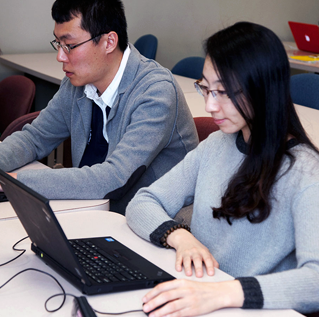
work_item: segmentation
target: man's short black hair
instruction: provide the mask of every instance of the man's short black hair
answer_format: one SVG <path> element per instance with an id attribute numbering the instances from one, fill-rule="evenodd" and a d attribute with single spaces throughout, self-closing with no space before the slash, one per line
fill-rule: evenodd
<path id="1" fill-rule="evenodd" d="M 81 28 L 90 33 L 92 38 L 112 31 L 117 33 L 119 40 L 119 48 L 123 53 L 128 44 L 127 25 L 123 4 L 121 0 L 56 0 L 52 7 L 52 16 L 56 23 L 60 24 L 71 20 L 75 17 L 82 16 Z M 99 37 L 94 41 L 98 44 Z"/>

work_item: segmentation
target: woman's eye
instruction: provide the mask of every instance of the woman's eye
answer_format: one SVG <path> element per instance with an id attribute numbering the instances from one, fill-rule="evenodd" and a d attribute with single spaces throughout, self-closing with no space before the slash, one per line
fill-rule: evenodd
<path id="1" fill-rule="evenodd" d="M 208 87 L 204 86 L 201 85 L 200 87 L 202 90 L 203 91 L 206 93 L 208 93 Z"/>
<path id="2" fill-rule="evenodd" d="M 218 90 L 218 93 L 223 96 L 226 96 L 227 94 L 225 90 Z"/>

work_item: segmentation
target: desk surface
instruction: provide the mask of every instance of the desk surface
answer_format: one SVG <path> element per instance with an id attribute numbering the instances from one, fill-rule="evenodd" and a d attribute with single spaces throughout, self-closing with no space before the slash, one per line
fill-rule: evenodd
<path id="1" fill-rule="evenodd" d="M 12 54 L 4 55 L 0 56 L 0 62 L 5 65 L 11 67 L 20 71 L 37 77 L 52 83 L 60 85 L 61 81 L 65 75 L 62 69 L 62 65 L 56 61 L 57 53 L 35 53 L 33 54 Z"/>
<path id="2" fill-rule="evenodd" d="M 57 216 L 68 238 L 79 238 L 110 235 L 173 275 L 178 278 L 186 278 L 182 272 L 176 272 L 174 268 L 175 258 L 175 251 L 159 248 L 141 239 L 130 230 L 126 223 L 125 217 L 116 213 L 92 210 L 87 211 L 59 214 Z M 28 272 L 20 275 L 0 290 L 0 298 L 1 316 L 16 316 L 23 310 L 23 316 L 70 316 L 72 305 L 72 298 L 68 296 L 65 306 L 59 311 L 53 314 L 47 313 L 44 309 L 44 302 L 49 297 L 61 291 L 52 279 L 37 272 Z M 55 276 L 63 286 L 67 292 L 79 296 L 80 292 L 36 257 L 30 249 L 30 240 L 25 240 L 17 246 L 28 250 L 22 257 L 1 268 L 0 284 L 2 284 L 13 275 L 26 268 L 35 268 L 43 270 Z M 141 308 L 143 295 L 149 290 L 140 290 L 112 294 L 91 296 L 87 298 L 92 307 L 98 310 L 106 312 L 116 312 Z M 2 236 L 7 239 L 0 239 L 0 263 L 4 263 L 17 255 L 11 248 L 14 243 L 27 235 L 18 219 L 7 222 L 0 222 L 0 231 Z M 225 317 L 250 316 L 274 317 L 279 315 L 285 317 L 302 316 L 293 310 L 258 310 L 224 309 L 204 316 L 221 316 Z M 232 280 L 232 277 L 217 269 L 215 276 L 211 277 L 205 275 L 201 280 L 191 276 L 191 280 L 214 281 Z M 146 316 L 141 312 L 124 315 L 127 316 Z"/>
<path id="3" fill-rule="evenodd" d="M 109 211 L 109 200 L 103 200 L 51 200 L 50 205 L 52 209 L 55 213 L 59 213 L 79 211 L 92 210 L 98 210 Z M 0 221 L 4 221 L 18 218 L 17 217 L 16 214 L 11 205 L 10 202 L 0 202 Z"/>
<path id="4" fill-rule="evenodd" d="M 293 68 L 305 71 L 314 72 L 319 72 L 319 60 L 315 62 L 305 62 L 299 61 L 292 59 L 289 58 L 289 55 L 293 55 L 295 56 L 302 55 L 300 56 L 317 55 L 315 54 L 310 52 L 302 51 L 298 49 L 295 42 L 283 42 L 286 51 L 289 59 L 290 67 Z"/>
<path id="5" fill-rule="evenodd" d="M 105 199 L 99 200 L 54 200 L 50 201 L 50 205 L 53 211 L 58 212 L 70 212 L 74 211 L 95 210 L 100 210 L 109 211 L 109 200 Z M 0 220 L 7 220 L 17 218 L 16 214 L 9 202 L 2 202 L 0 205 Z M 45 165 L 36 161 L 14 171 L 17 172 L 29 169 L 37 169 L 50 168 Z"/>
<path id="6" fill-rule="evenodd" d="M 5 65 L 37 77 L 55 84 L 60 84 L 65 75 L 62 69 L 61 64 L 57 62 L 56 58 L 57 54 L 54 52 L 50 53 L 43 53 L 21 54 L 7 54 L 0 56 L 0 62 Z M 319 72 L 319 61 L 314 63 L 301 62 L 295 60 L 289 59 L 290 67 L 306 71 L 315 72 Z M 283 43 L 288 56 L 291 55 L 307 55 L 314 54 L 307 52 L 298 50 L 295 42 L 284 41 Z M 193 83 L 183 92 L 193 92 Z"/>
<path id="7" fill-rule="evenodd" d="M 36 53 L 34 54 L 12 54 L 4 55 L 0 56 L 0 62 L 5 65 L 11 67 L 20 71 L 37 77 L 42 79 L 59 85 L 65 76 L 65 74 L 62 69 L 62 64 L 56 61 L 57 53 Z M 193 84 L 195 80 L 193 78 L 191 81 L 187 80 L 188 78 L 178 75 L 174 75 L 175 77 L 183 88 L 184 93 L 187 92 L 196 92 Z"/>
<path id="8" fill-rule="evenodd" d="M 65 75 L 62 69 L 61 64 L 57 62 L 56 58 L 57 54 L 55 52 L 51 53 L 43 53 L 21 54 L 7 54 L 0 56 L 0 62 L 5 65 L 37 77 L 55 84 L 60 84 Z M 319 61 L 310 63 L 298 61 L 289 58 L 291 68 L 299 69 L 304 71 L 317 72 L 319 71 Z M 288 56 L 291 55 L 311 55 L 312 53 L 298 50 L 295 42 L 284 41 L 283 43 Z M 192 86 L 188 89 L 184 90 L 184 92 L 192 92 Z"/>

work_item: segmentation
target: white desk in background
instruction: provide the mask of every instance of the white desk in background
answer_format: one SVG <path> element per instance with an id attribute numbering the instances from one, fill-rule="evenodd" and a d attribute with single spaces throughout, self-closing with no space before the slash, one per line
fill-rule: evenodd
<path id="1" fill-rule="evenodd" d="M 291 42 L 283 42 L 286 51 L 289 59 L 290 67 L 292 68 L 310 72 L 319 72 L 319 60 L 314 62 L 308 62 L 300 61 L 293 59 L 289 58 L 290 55 L 296 56 L 300 56 L 319 55 L 314 53 L 303 51 L 298 49 L 295 42 L 293 41 Z"/>
<path id="2" fill-rule="evenodd" d="M 109 199 L 102 199 L 100 200 L 51 200 L 50 205 L 53 211 L 57 213 L 78 211 L 93 210 L 100 210 L 109 211 Z M 12 219 L 17 218 L 16 214 L 11 205 L 10 202 L 0 202 L 0 221 Z M 16 172 L 23 170 L 30 169 L 39 169 L 48 168 L 47 166 L 39 162 L 36 161 L 16 170 Z"/>
<path id="3" fill-rule="evenodd" d="M 98 210 L 109 211 L 109 200 L 105 199 L 106 200 L 50 200 L 50 205 L 52 209 L 55 213 L 62 213 L 79 211 L 94 210 Z M 10 203 L 11 202 L 0 202 L 0 221 L 4 221 L 18 218 L 17 217 L 16 214 Z"/>
<path id="4" fill-rule="evenodd" d="M 33 53 L 31 54 L 16 54 L 0 55 L 0 62 L 4 65 L 12 68 L 47 81 L 56 84 L 60 85 L 61 81 L 65 75 L 62 69 L 62 65 L 56 60 L 57 53 Z"/>
<path id="5" fill-rule="evenodd" d="M 62 69 L 61 64 L 57 62 L 55 52 L 51 53 L 41 53 L 19 54 L 7 54 L 0 56 L 0 62 L 4 65 L 25 73 L 32 75 L 52 83 L 60 85 L 61 81 L 65 75 Z M 319 72 L 319 61 L 310 63 L 289 59 L 290 67 L 293 68 L 313 72 Z M 295 42 L 283 42 L 285 48 L 288 56 L 291 55 L 312 55 L 313 53 L 298 50 Z M 189 92 L 187 88 L 183 92 Z M 185 87 L 188 87 L 187 83 Z M 191 90 L 193 88 L 189 86 Z M 179 81 L 182 87 L 181 82 Z"/>
<path id="6" fill-rule="evenodd" d="M 184 94 L 188 93 L 192 93 L 196 92 L 197 93 L 196 89 L 194 85 L 195 79 L 190 78 L 173 74 L 175 75 L 173 75 L 180 86 Z"/>
<path id="7" fill-rule="evenodd" d="M 56 61 L 56 53 L 52 53 L 26 54 L 18 54 L 4 55 L 0 56 L 0 62 L 8 66 L 59 85 L 64 76 L 61 64 Z M 193 116 L 193 117 L 210 116 L 210 114 L 206 113 L 204 100 L 196 91 L 194 84 L 195 79 L 174 75 L 177 81 L 180 85 L 184 93 L 187 102 Z M 306 131 L 317 146 L 319 147 L 319 111 L 313 109 L 300 106 L 295 106 L 300 117 L 302 123 Z M 291 67 L 302 67 L 304 66 L 311 67 L 311 71 L 315 71 L 315 67 L 319 67 L 319 63 L 306 65 L 303 63 L 290 61 L 291 63 Z M 294 42 L 283 42 L 287 50 L 291 47 L 296 47 Z"/>
<path id="8" fill-rule="evenodd" d="M 65 73 L 63 72 L 61 63 L 57 62 L 56 58 L 57 54 L 55 53 L 34 53 L 30 54 L 16 54 L 0 55 L 0 62 L 4 65 L 8 66 L 17 70 L 37 77 L 52 83 L 60 85 L 61 81 L 65 77 Z M 193 84 L 194 80 L 191 83 L 187 78 L 182 76 L 174 75 L 178 81 L 182 88 L 184 93 L 187 92 L 192 92 L 196 91 Z"/>
<path id="9" fill-rule="evenodd" d="M 175 251 L 159 248 L 141 239 L 130 230 L 126 223 L 125 217 L 116 213 L 93 210 L 87 211 L 58 214 L 57 217 L 66 234 L 68 239 L 104 236 L 110 235 L 177 278 L 186 278 L 183 272 L 176 272 L 174 267 L 175 259 Z M 6 285 L 0 292 L 0 298 L 1 316 L 15 316 L 19 315 L 36 317 L 41 316 L 70 316 L 73 298 L 68 297 L 63 308 L 57 312 L 52 314 L 45 312 L 44 303 L 46 299 L 55 294 L 60 293 L 60 289 L 50 277 L 31 271 L 20 275 Z M 11 263 L 0 268 L 1 272 L 0 279 L 0 285 L 18 272 L 26 268 L 35 268 L 43 270 L 55 276 L 67 292 L 80 297 L 80 292 L 49 267 L 44 264 L 30 249 L 30 241 L 27 239 L 18 245 L 18 248 L 24 248 L 28 251 L 18 259 Z M 150 290 L 139 290 L 119 293 L 89 296 L 88 301 L 92 307 L 102 312 L 117 312 L 129 310 L 141 309 L 143 295 Z M 7 222 L 0 222 L 0 234 L 6 239 L 0 239 L 0 263 L 4 263 L 17 255 L 11 248 L 14 243 L 27 235 L 18 219 Z M 246 310 L 229 308 L 214 312 L 205 316 L 237 317 L 248 316 L 275 317 L 279 316 L 286 317 L 302 316 L 293 310 Z M 231 276 L 217 269 L 214 277 L 205 276 L 202 280 L 191 276 L 191 280 L 214 281 L 232 280 Z M 143 311 L 124 315 L 130 317 L 145 317 Z M 49 307 L 52 309 L 60 304 L 54 300 Z"/>

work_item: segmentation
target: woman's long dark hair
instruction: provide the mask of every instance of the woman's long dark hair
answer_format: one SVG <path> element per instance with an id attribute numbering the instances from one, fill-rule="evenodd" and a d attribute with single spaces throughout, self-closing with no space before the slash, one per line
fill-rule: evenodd
<path id="1" fill-rule="evenodd" d="M 223 197 L 219 208 L 212 208 L 214 218 L 224 217 L 231 225 L 231 219 L 247 217 L 250 222 L 259 223 L 265 220 L 271 212 L 270 197 L 271 188 L 274 184 L 284 156 L 287 155 L 290 159 L 290 168 L 294 162 L 294 158 L 286 146 L 288 137 L 292 136 L 300 143 L 308 144 L 312 149 L 317 150 L 307 136 L 299 120 L 290 95 L 290 69 L 288 59 L 284 48 L 278 37 L 270 30 L 262 26 L 247 22 L 240 22 L 215 34 L 208 39 L 205 44 L 206 55 L 210 58 L 219 77 L 232 102 L 246 121 L 251 131 L 247 155 L 236 173 L 231 180 Z M 239 87 L 243 94 L 235 94 Z"/>

